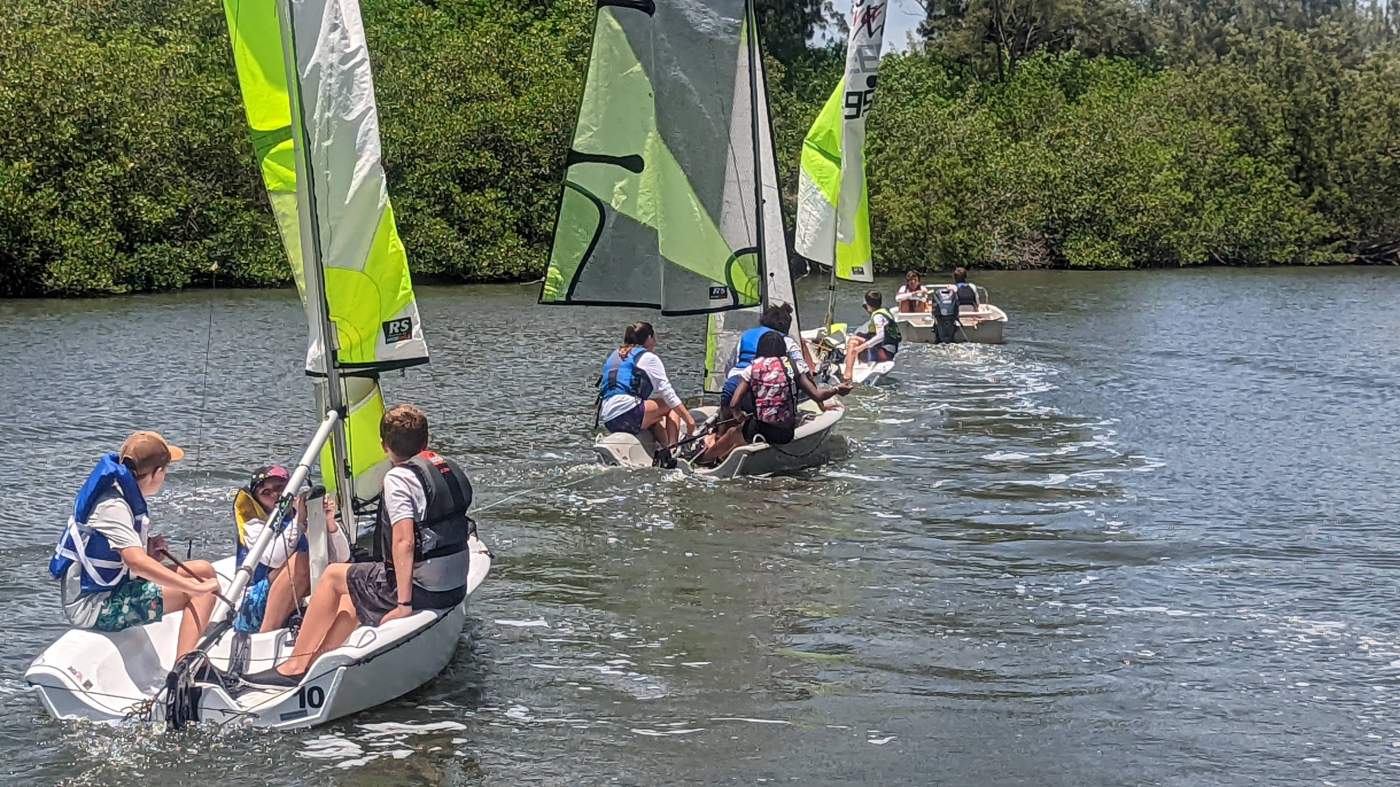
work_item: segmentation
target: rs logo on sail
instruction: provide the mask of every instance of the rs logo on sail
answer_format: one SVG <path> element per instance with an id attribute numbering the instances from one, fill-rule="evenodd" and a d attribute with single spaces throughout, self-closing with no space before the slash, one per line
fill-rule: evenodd
<path id="1" fill-rule="evenodd" d="M 383 322 L 382 326 L 386 344 L 391 344 L 412 339 L 412 317 L 403 317 Z"/>

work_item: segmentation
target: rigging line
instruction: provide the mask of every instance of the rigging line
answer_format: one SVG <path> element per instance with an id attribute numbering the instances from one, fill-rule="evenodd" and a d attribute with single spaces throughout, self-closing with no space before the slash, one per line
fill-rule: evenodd
<path id="1" fill-rule="evenodd" d="M 588 475 L 561 485 L 546 485 L 516 492 L 494 501 L 477 509 L 477 514 L 495 507 L 513 499 L 526 495 L 547 490 L 559 490 L 566 489 L 588 480 L 598 477 L 598 475 Z M 612 466 L 604 468 L 604 472 L 616 469 L 620 466 Z"/>
<path id="2" fill-rule="evenodd" d="M 212 341 L 212 328 L 214 319 L 215 295 L 217 288 L 217 274 L 219 267 L 217 261 L 210 266 L 210 290 L 208 298 L 208 317 L 206 329 L 206 349 L 204 361 L 202 387 L 198 419 L 197 437 L 195 448 L 194 470 L 197 475 L 201 465 L 204 427 L 207 399 Z"/>

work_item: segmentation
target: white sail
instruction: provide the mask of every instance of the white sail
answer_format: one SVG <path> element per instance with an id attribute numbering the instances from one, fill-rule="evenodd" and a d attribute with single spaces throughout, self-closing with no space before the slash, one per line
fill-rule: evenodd
<path id="1" fill-rule="evenodd" d="M 887 0 L 854 0 L 851 19 L 845 73 L 806 136 L 801 157 L 796 224 L 795 249 L 806 258 L 832 268 L 835 278 L 866 282 L 873 281 L 873 263 L 864 154 L 866 116 L 874 97 L 886 18 Z"/>
<path id="2" fill-rule="evenodd" d="M 722 226 L 744 226 L 760 250 L 761 302 L 758 307 L 709 315 L 707 330 L 705 391 L 712 393 L 720 391 L 732 366 L 739 337 L 743 332 L 757 325 L 761 308 L 774 304 L 791 304 L 794 310 L 792 336 L 799 337 L 796 305 L 784 231 L 781 198 L 775 161 L 765 72 L 758 42 L 747 22 L 744 31 L 745 46 L 739 48 L 734 85 L 734 104 L 729 135 L 731 153 L 727 158 Z"/>

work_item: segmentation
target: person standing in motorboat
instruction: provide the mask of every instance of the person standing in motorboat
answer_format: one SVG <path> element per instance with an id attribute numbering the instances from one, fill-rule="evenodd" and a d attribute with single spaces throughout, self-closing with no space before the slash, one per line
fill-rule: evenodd
<path id="1" fill-rule="evenodd" d="M 897 353 L 901 339 L 899 329 L 890 311 L 882 306 L 882 296 L 878 290 L 868 290 L 864 297 L 864 307 L 870 318 L 865 327 L 848 341 L 843 378 L 850 381 L 857 360 L 864 360 L 870 363 L 892 361 Z"/>
<path id="2" fill-rule="evenodd" d="M 245 683 L 283 688 L 297 685 L 317 658 L 341 645 L 358 626 L 380 626 L 423 610 L 449 610 L 465 599 L 470 563 L 468 544 L 474 526 L 468 514 L 473 492 L 466 476 L 454 461 L 428 450 L 429 434 L 427 418 L 418 407 L 400 404 L 386 411 L 380 422 L 381 441 L 393 465 L 384 477 L 380 508 L 375 527 L 373 562 L 331 564 L 322 574 L 309 602 L 292 656 L 273 669 L 244 676 Z"/>
<path id="3" fill-rule="evenodd" d="M 156 559 L 167 551 L 165 538 L 151 535 L 147 501 L 162 489 L 169 465 L 185 456 L 183 450 L 169 443 L 157 432 L 140 431 L 128 436 L 117 453 L 109 453 L 100 458 L 77 495 L 73 512 L 50 561 L 49 572 L 60 583 L 64 612 L 72 626 L 110 633 L 159 621 L 165 612 L 184 612 L 179 627 L 176 658 L 192 650 L 209 618 L 220 586 L 213 567 L 208 561 L 191 560 L 184 563 L 193 576 L 175 572 Z"/>
<path id="4" fill-rule="evenodd" d="M 901 313 L 928 313 L 931 307 L 928 294 L 925 289 L 919 272 L 910 270 L 906 273 L 905 282 L 897 291 L 896 300 L 898 308 Z"/>
<path id="5" fill-rule="evenodd" d="M 663 363 L 655 351 L 657 341 L 653 326 L 647 322 L 637 322 L 626 329 L 622 346 L 608 357 L 604 364 L 599 382 L 599 418 L 610 433 L 622 432 L 637 435 L 644 429 L 650 430 L 657 443 L 656 462 L 662 466 L 675 466 L 667 447 L 677 443 L 682 421 L 692 435 L 697 431 L 693 417 L 671 385 Z"/>

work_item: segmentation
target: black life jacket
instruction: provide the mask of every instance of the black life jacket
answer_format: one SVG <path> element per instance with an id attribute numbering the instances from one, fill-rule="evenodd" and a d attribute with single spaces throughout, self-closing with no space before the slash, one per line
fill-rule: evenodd
<path id="1" fill-rule="evenodd" d="M 961 282 L 956 284 L 957 294 L 957 301 L 961 305 L 977 307 L 978 303 L 976 288 L 972 285 L 966 282 Z"/>
<path id="2" fill-rule="evenodd" d="M 473 523 L 467 513 L 472 501 L 472 488 L 466 476 L 455 463 L 431 451 L 424 451 L 402 465 L 412 471 L 424 489 L 427 505 L 420 521 L 415 522 L 413 584 L 427 591 L 436 592 L 451 591 L 466 585 L 469 564 L 468 539 L 473 529 Z M 392 522 L 388 521 L 387 505 L 382 500 L 376 522 L 374 558 L 384 562 L 390 583 L 395 582 L 392 555 Z"/>

